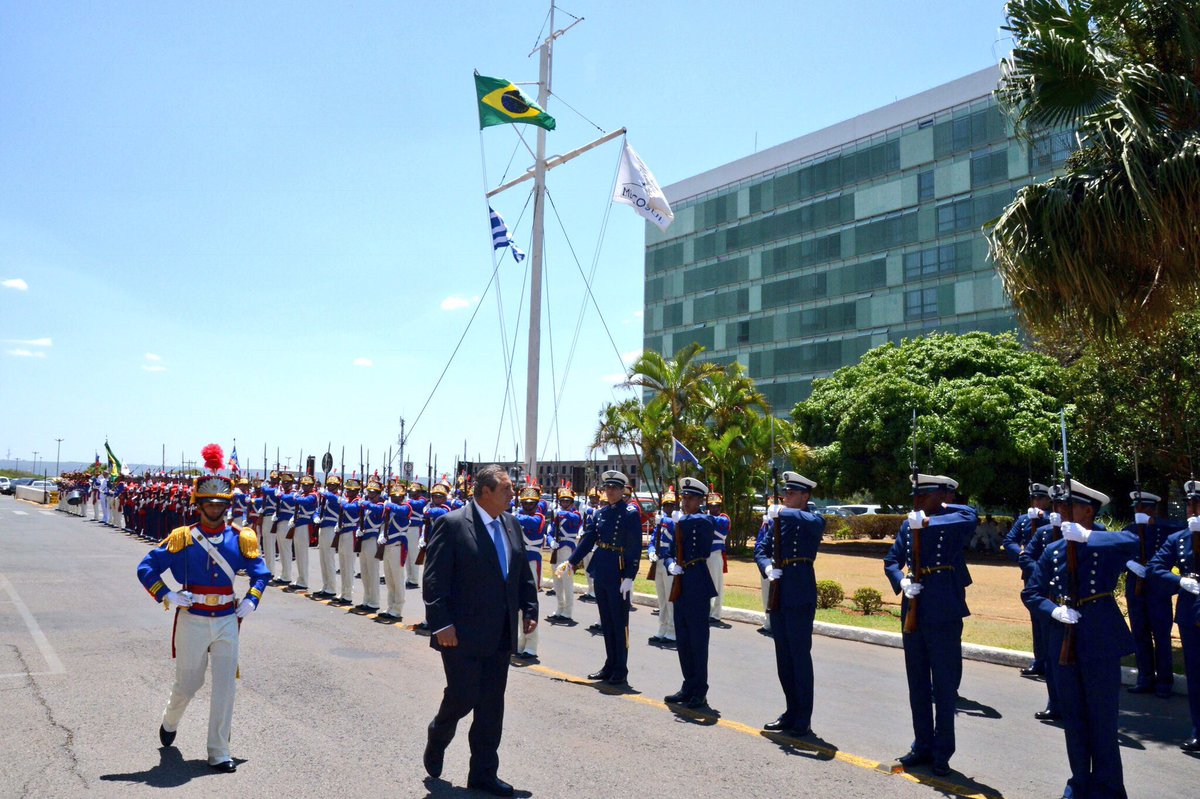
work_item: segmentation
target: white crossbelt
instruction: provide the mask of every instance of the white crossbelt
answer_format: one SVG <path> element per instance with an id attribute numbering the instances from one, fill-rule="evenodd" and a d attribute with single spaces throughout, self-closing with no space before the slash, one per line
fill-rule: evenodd
<path id="1" fill-rule="evenodd" d="M 213 561 L 221 570 L 230 581 L 231 587 L 235 582 L 235 572 L 223 555 L 200 533 L 197 527 L 192 527 L 191 534 L 194 540 L 203 548 Z"/>

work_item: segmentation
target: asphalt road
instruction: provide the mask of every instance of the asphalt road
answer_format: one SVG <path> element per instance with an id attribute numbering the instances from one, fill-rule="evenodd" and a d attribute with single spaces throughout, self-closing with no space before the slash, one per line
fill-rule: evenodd
<path id="1" fill-rule="evenodd" d="M 466 796 L 466 725 L 447 754 L 444 780 L 427 780 L 421 765 L 425 726 L 434 713 L 444 684 L 439 659 L 424 637 L 272 588 L 242 629 L 240 679 L 234 721 L 233 752 L 240 765 L 236 775 L 216 775 L 204 763 L 208 688 L 192 702 L 173 749 L 159 749 L 156 732 L 173 676 L 170 649 L 170 616 L 148 598 L 133 573 L 147 545 L 101 525 L 4 497 L 0 499 L 0 722 L 6 745 L 0 763 L 0 797 L 141 796 L 168 788 L 173 796 L 210 796 L 213 791 L 272 796 L 344 796 L 368 791 L 399 796 Z M 631 691 L 607 694 L 580 679 L 603 663 L 602 640 L 586 630 L 596 618 L 595 606 L 578 602 L 576 627 L 542 627 L 539 663 L 511 669 L 500 774 L 525 795 L 587 799 L 632 794 L 657 798 L 843 796 L 854 797 L 1059 796 L 1068 774 L 1061 729 L 1031 719 L 1044 702 L 1044 687 L 1006 667 L 965 662 L 953 773 L 942 781 L 923 773 L 891 774 L 891 760 L 905 751 L 912 737 L 901 650 L 818 637 L 815 644 L 817 694 L 813 736 L 799 741 L 763 735 L 758 728 L 782 710 L 771 641 L 746 624 L 713 631 L 710 671 L 712 715 L 672 713 L 660 700 L 680 684 L 675 652 L 646 645 L 658 622 L 647 607 L 631 614 Z M 1200 764 L 1176 749 L 1188 732 L 1185 699 L 1123 696 L 1121 741 L 1127 784 L 1132 797 L 1195 796 Z M 408 591 L 405 623 L 421 619 L 419 591 Z M 554 611 L 554 598 L 543 598 L 543 615 Z"/>

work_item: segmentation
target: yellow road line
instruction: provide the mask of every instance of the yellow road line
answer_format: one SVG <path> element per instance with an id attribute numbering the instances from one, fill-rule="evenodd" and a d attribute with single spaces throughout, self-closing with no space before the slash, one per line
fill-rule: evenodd
<path id="1" fill-rule="evenodd" d="M 813 752 L 831 760 L 836 760 L 856 767 L 890 776 L 895 776 L 967 799 L 1003 799 L 1002 795 L 982 792 L 933 777 L 919 776 L 902 771 L 893 771 L 891 767 L 867 758 L 786 736 L 766 733 L 760 729 L 735 721 L 716 717 L 714 725 L 759 738 L 784 741 L 795 748 Z M 666 703 L 637 694 L 603 691 L 609 695 L 650 707 L 688 715 L 701 720 L 712 720 L 713 716 L 670 707 Z M 526 669 L 551 678 L 576 685 L 595 686 L 595 682 L 540 665 L 529 665 Z"/>

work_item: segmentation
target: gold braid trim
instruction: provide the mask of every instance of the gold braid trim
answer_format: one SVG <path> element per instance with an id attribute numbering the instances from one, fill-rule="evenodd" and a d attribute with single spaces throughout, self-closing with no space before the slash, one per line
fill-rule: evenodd
<path id="1" fill-rule="evenodd" d="M 244 529 L 239 532 L 239 544 L 242 555 L 247 559 L 252 560 L 256 559 L 260 557 L 260 553 L 256 534 L 252 530 Z"/>
<path id="2" fill-rule="evenodd" d="M 165 546 L 168 552 L 173 554 L 179 552 L 192 543 L 190 531 L 190 526 L 182 526 L 174 529 L 168 536 L 165 542 Z"/>

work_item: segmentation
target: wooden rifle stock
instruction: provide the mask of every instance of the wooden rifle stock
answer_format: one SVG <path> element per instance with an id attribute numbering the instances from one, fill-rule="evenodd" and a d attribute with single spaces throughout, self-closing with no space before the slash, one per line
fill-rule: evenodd
<path id="1" fill-rule="evenodd" d="M 1066 541 L 1066 557 L 1068 580 L 1068 595 L 1065 603 L 1067 607 L 1078 608 L 1078 558 L 1077 543 L 1073 541 Z M 1064 625 L 1066 629 L 1060 651 L 1059 664 L 1065 666 L 1075 665 L 1076 661 L 1076 624 Z M 1067 474 L 1066 482 L 1067 517 L 1069 522 L 1074 522 L 1074 505 L 1070 488 L 1070 478 Z"/>
<path id="2" fill-rule="evenodd" d="M 781 522 L 777 514 L 772 520 L 773 527 L 772 538 L 772 565 L 777 559 L 782 565 L 782 539 Z M 781 601 L 781 578 L 770 582 L 769 587 L 767 608 L 768 612 L 775 612 L 780 609 Z"/>
<path id="3" fill-rule="evenodd" d="M 647 576 L 647 580 L 652 581 L 656 580 L 658 559 L 656 550 L 655 555 L 655 559 L 651 561 Z M 650 538 L 653 543 L 659 540 L 658 535 L 664 527 L 663 521 L 660 520 L 656 534 Z"/>
<path id="4" fill-rule="evenodd" d="M 682 568 L 684 567 L 681 531 L 676 523 L 673 535 L 674 536 L 676 563 Z M 682 574 L 673 575 L 673 579 L 669 599 L 670 602 L 674 602 L 680 597 L 682 586 Z"/>
<path id="5" fill-rule="evenodd" d="M 420 545 L 415 562 L 416 565 L 421 566 L 425 564 L 427 546 L 430 529 L 430 523 L 427 517 L 422 524 L 423 536 L 425 543 Z M 428 512 L 428 506 L 425 511 Z"/>
<path id="6" fill-rule="evenodd" d="M 910 581 L 920 584 L 921 559 L 921 538 L 920 533 L 922 528 L 915 528 L 910 524 L 909 532 L 912 544 L 911 572 Z M 903 627 L 903 633 L 913 633 L 917 631 L 918 602 L 919 596 L 908 597 L 908 606 Z"/>

